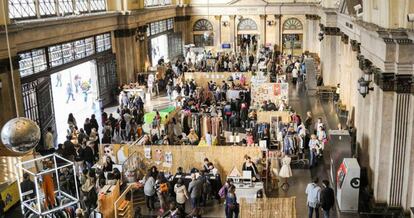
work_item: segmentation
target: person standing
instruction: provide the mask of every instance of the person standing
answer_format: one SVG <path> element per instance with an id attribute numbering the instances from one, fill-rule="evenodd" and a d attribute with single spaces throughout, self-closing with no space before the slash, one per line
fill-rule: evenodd
<path id="1" fill-rule="evenodd" d="M 334 191 L 329 185 L 329 181 L 327 180 L 322 180 L 323 188 L 320 195 L 321 205 L 321 206 L 323 210 L 323 214 L 324 218 L 329 218 L 330 216 L 329 211 L 330 213 L 330 211 L 334 205 L 335 202 Z"/>
<path id="2" fill-rule="evenodd" d="M 4 210 L 6 206 L 4 199 L 3 201 L 1 194 L 0 196 L 0 218 L 4 218 L 5 216 L 5 210 Z"/>
<path id="3" fill-rule="evenodd" d="M 59 87 L 57 86 L 62 87 L 62 77 L 61 73 L 58 72 L 56 75 L 57 83 L 56 82 L 56 87 Z"/>
<path id="4" fill-rule="evenodd" d="M 145 183 L 144 185 L 144 189 L 145 199 L 147 207 L 150 211 L 155 210 L 155 196 L 156 192 L 155 187 L 155 182 L 154 175 L 150 170 L 147 174 Z"/>
<path id="5" fill-rule="evenodd" d="M 313 212 L 315 212 L 315 217 L 318 218 L 319 218 L 320 195 L 321 189 L 318 185 L 318 177 L 314 178 L 312 182 L 307 185 L 306 190 L 305 192 L 307 196 L 308 216 L 310 218 L 314 217 L 313 216 Z"/>
<path id="6" fill-rule="evenodd" d="M 67 95 L 67 99 L 66 103 L 68 103 L 71 97 L 73 101 L 75 101 L 72 87 L 70 83 L 68 83 L 67 86 L 66 91 Z"/>
<path id="7" fill-rule="evenodd" d="M 48 127 L 47 129 L 47 133 L 45 135 L 45 148 L 49 151 L 47 152 L 53 153 L 55 149 L 53 133 L 52 127 Z"/>
<path id="8" fill-rule="evenodd" d="M 185 203 L 187 199 L 189 199 L 188 193 L 184 184 L 183 183 L 182 179 L 180 177 L 174 187 L 174 191 L 176 195 L 176 201 L 178 205 L 178 207 L 181 212 L 181 214 L 185 214 Z"/>
<path id="9" fill-rule="evenodd" d="M 225 210 L 226 218 L 237 218 L 239 213 L 239 206 L 235 192 L 235 187 L 234 185 L 230 185 L 228 189 L 228 192 L 226 196 Z"/>
<path id="10" fill-rule="evenodd" d="M 201 197 L 202 193 L 202 189 L 203 185 L 201 179 L 198 178 L 197 179 L 195 174 L 192 174 L 191 177 L 192 177 L 192 181 L 190 183 L 188 188 L 188 192 L 190 195 L 192 208 L 195 209 L 199 207 Z"/>

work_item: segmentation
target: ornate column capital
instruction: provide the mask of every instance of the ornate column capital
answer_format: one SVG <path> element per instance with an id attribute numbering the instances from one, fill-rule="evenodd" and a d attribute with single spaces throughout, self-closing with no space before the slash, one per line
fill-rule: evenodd
<path id="1" fill-rule="evenodd" d="M 260 19 L 266 19 L 267 15 L 259 15 Z"/>
<path id="2" fill-rule="evenodd" d="M 395 91 L 398 93 L 411 93 L 413 89 L 412 88 L 412 79 L 413 81 L 412 75 L 395 75 Z"/>
<path id="3" fill-rule="evenodd" d="M 213 17 L 217 20 L 220 20 L 222 16 L 220 15 L 216 15 Z"/>
<path id="4" fill-rule="evenodd" d="M 323 30 L 325 33 L 325 35 L 329 35 L 338 36 L 340 35 L 340 29 L 337 27 L 324 27 Z"/>
<path id="5" fill-rule="evenodd" d="M 283 16 L 280 14 L 275 14 L 274 17 L 275 19 L 279 19 Z"/>
<path id="6" fill-rule="evenodd" d="M 343 43 L 348 44 L 349 40 L 348 34 L 347 36 L 345 33 L 341 32 L 341 40 Z"/>
<path id="7" fill-rule="evenodd" d="M 233 20 L 236 18 L 236 15 L 229 15 L 229 17 L 232 21 Z"/>
<path id="8" fill-rule="evenodd" d="M 311 14 L 307 14 L 305 15 L 306 19 L 313 20 L 318 20 L 321 18 L 317 15 Z"/>
<path id="9" fill-rule="evenodd" d="M 360 43 L 359 43 L 355 40 L 350 40 L 351 48 L 354 52 L 356 52 L 360 53 Z"/>

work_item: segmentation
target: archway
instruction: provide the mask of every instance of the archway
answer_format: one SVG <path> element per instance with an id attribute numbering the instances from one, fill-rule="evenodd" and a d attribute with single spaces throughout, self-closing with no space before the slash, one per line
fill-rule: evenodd
<path id="1" fill-rule="evenodd" d="M 288 18 L 283 24 L 282 45 L 283 53 L 289 54 L 291 55 L 298 56 L 302 54 L 303 34 L 303 25 L 301 21 L 299 19 L 295 18 Z"/>
<path id="2" fill-rule="evenodd" d="M 194 23 L 193 28 L 193 41 L 196 47 L 214 46 L 213 26 L 209 20 L 205 19 L 199 19 Z"/>
<path id="3" fill-rule="evenodd" d="M 259 37 L 258 27 L 256 23 L 253 19 L 247 18 L 243 18 L 245 19 L 240 19 L 240 20 L 237 26 L 237 45 L 241 47 L 240 48 L 241 52 L 254 52 L 258 49 L 257 48 Z"/>

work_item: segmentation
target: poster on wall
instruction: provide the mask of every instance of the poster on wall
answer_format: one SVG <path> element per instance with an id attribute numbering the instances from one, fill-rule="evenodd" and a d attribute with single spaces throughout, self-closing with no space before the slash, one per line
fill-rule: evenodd
<path id="1" fill-rule="evenodd" d="M 262 84 L 252 85 L 252 105 L 255 107 L 260 107 L 260 106 L 264 101 L 276 103 L 274 104 L 278 105 L 283 99 L 287 104 L 288 102 L 288 83 L 260 83 Z"/>
<path id="2" fill-rule="evenodd" d="M 144 147 L 144 157 L 147 159 L 151 159 L 151 148 L 150 147 L 146 147 L 145 149 Z"/>
<path id="3" fill-rule="evenodd" d="M 162 151 L 163 150 L 157 149 L 155 151 L 154 159 L 155 163 L 159 165 L 162 161 L 163 156 Z"/>
<path id="4" fill-rule="evenodd" d="M 172 157 L 172 152 L 165 152 L 164 155 L 164 161 L 163 166 L 169 168 L 173 167 L 172 166 L 172 161 L 173 155 Z"/>

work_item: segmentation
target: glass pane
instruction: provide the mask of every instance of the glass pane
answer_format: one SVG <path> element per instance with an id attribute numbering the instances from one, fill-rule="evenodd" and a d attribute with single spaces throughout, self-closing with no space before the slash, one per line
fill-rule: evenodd
<path id="1" fill-rule="evenodd" d="M 94 40 L 94 38 L 92 37 L 88 38 L 86 38 L 85 41 L 85 50 L 86 56 L 89 56 L 95 53 Z"/>
<path id="2" fill-rule="evenodd" d="M 35 5 L 34 0 L 11 0 L 7 1 L 9 2 L 8 6 L 10 19 L 20 18 L 24 18 L 35 17 L 36 15 Z"/>
<path id="3" fill-rule="evenodd" d="M 19 54 L 20 59 L 19 62 L 19 69 L 21 77 L 27 76 L 33 74 L 33 64 L 31 54 L 31 52 L 27 52 Z"/>
<path id="4" fill-rule="evenodd" d="M 75 59 L 80 59 L 86 56 L 85 53 L 85 42 L 82 38 L 82 40 L 78 40 L 74 42 L 74 43 L 75 49 L 74 47 L 75 53 Z"/>
<path id="5" fill-rule="evenodd" d="M 63 63 L 67 63 L 73 61 L 74 59 L 73 51 L 73 47 L 72 43 L 64 43 L 66 44 L 62 44 L 63 59 Z"/>
<path id="6" fill-rule="evenodd" d="M 45 16 L 56 15 L 56 7 L 54 0 L 39 0 L 39 4 L 40 14 L 41 16 Z"/>
<path id="7" fill-rule="evenodd" d="M 91 7 L 91 11 L 105 11 L 106 9 L 106 0 L 90 0 Z"/>
<path id="8" fill-rule="evenodd" d="M 73 9 L 72 0 L 58 0 L 59 6 L 59 12 L 62 14 L 71 14 L 73 13 Z"/>
<path id="9" fill-rule="evenodd" d="M 57 45 L 55 46 L 51 46 L 48 48 L 49 56 L 49 63 L 51 67 L 59 66 L 59 65 L 63 64 L 62 50 L 62 46 L 61 45 Z"/>
<path id="10" fill-rule="evenodd" d="M 109 50 L 111 47 L 111 37 L 109 33 L 108 33 L 104 35 L 104 39 L 105 37 L 104 42 L 105 46 L 105 50 Z"/>
<path id="11" fill-rule="evenodd" d="M 88 12 L 88 0 L 76 0 L 76 9 L 80 12 Z"/>
<path id="12" fill-rule="evenodd" d="M 47 65 L 46 58 L 45 50 L 43 49 L 32 50 L 32 59 L 33 63 L 34 73 L 40 72 L 47 69 Z"/>
<path id="13" fill-rule="evenodd" d="M 99 35 L 97 36 L 96 37 L 96 50 L 97 52 L 101 52 L 105 50 L 104 41 L 104 37 L 103 35 Z"/>

